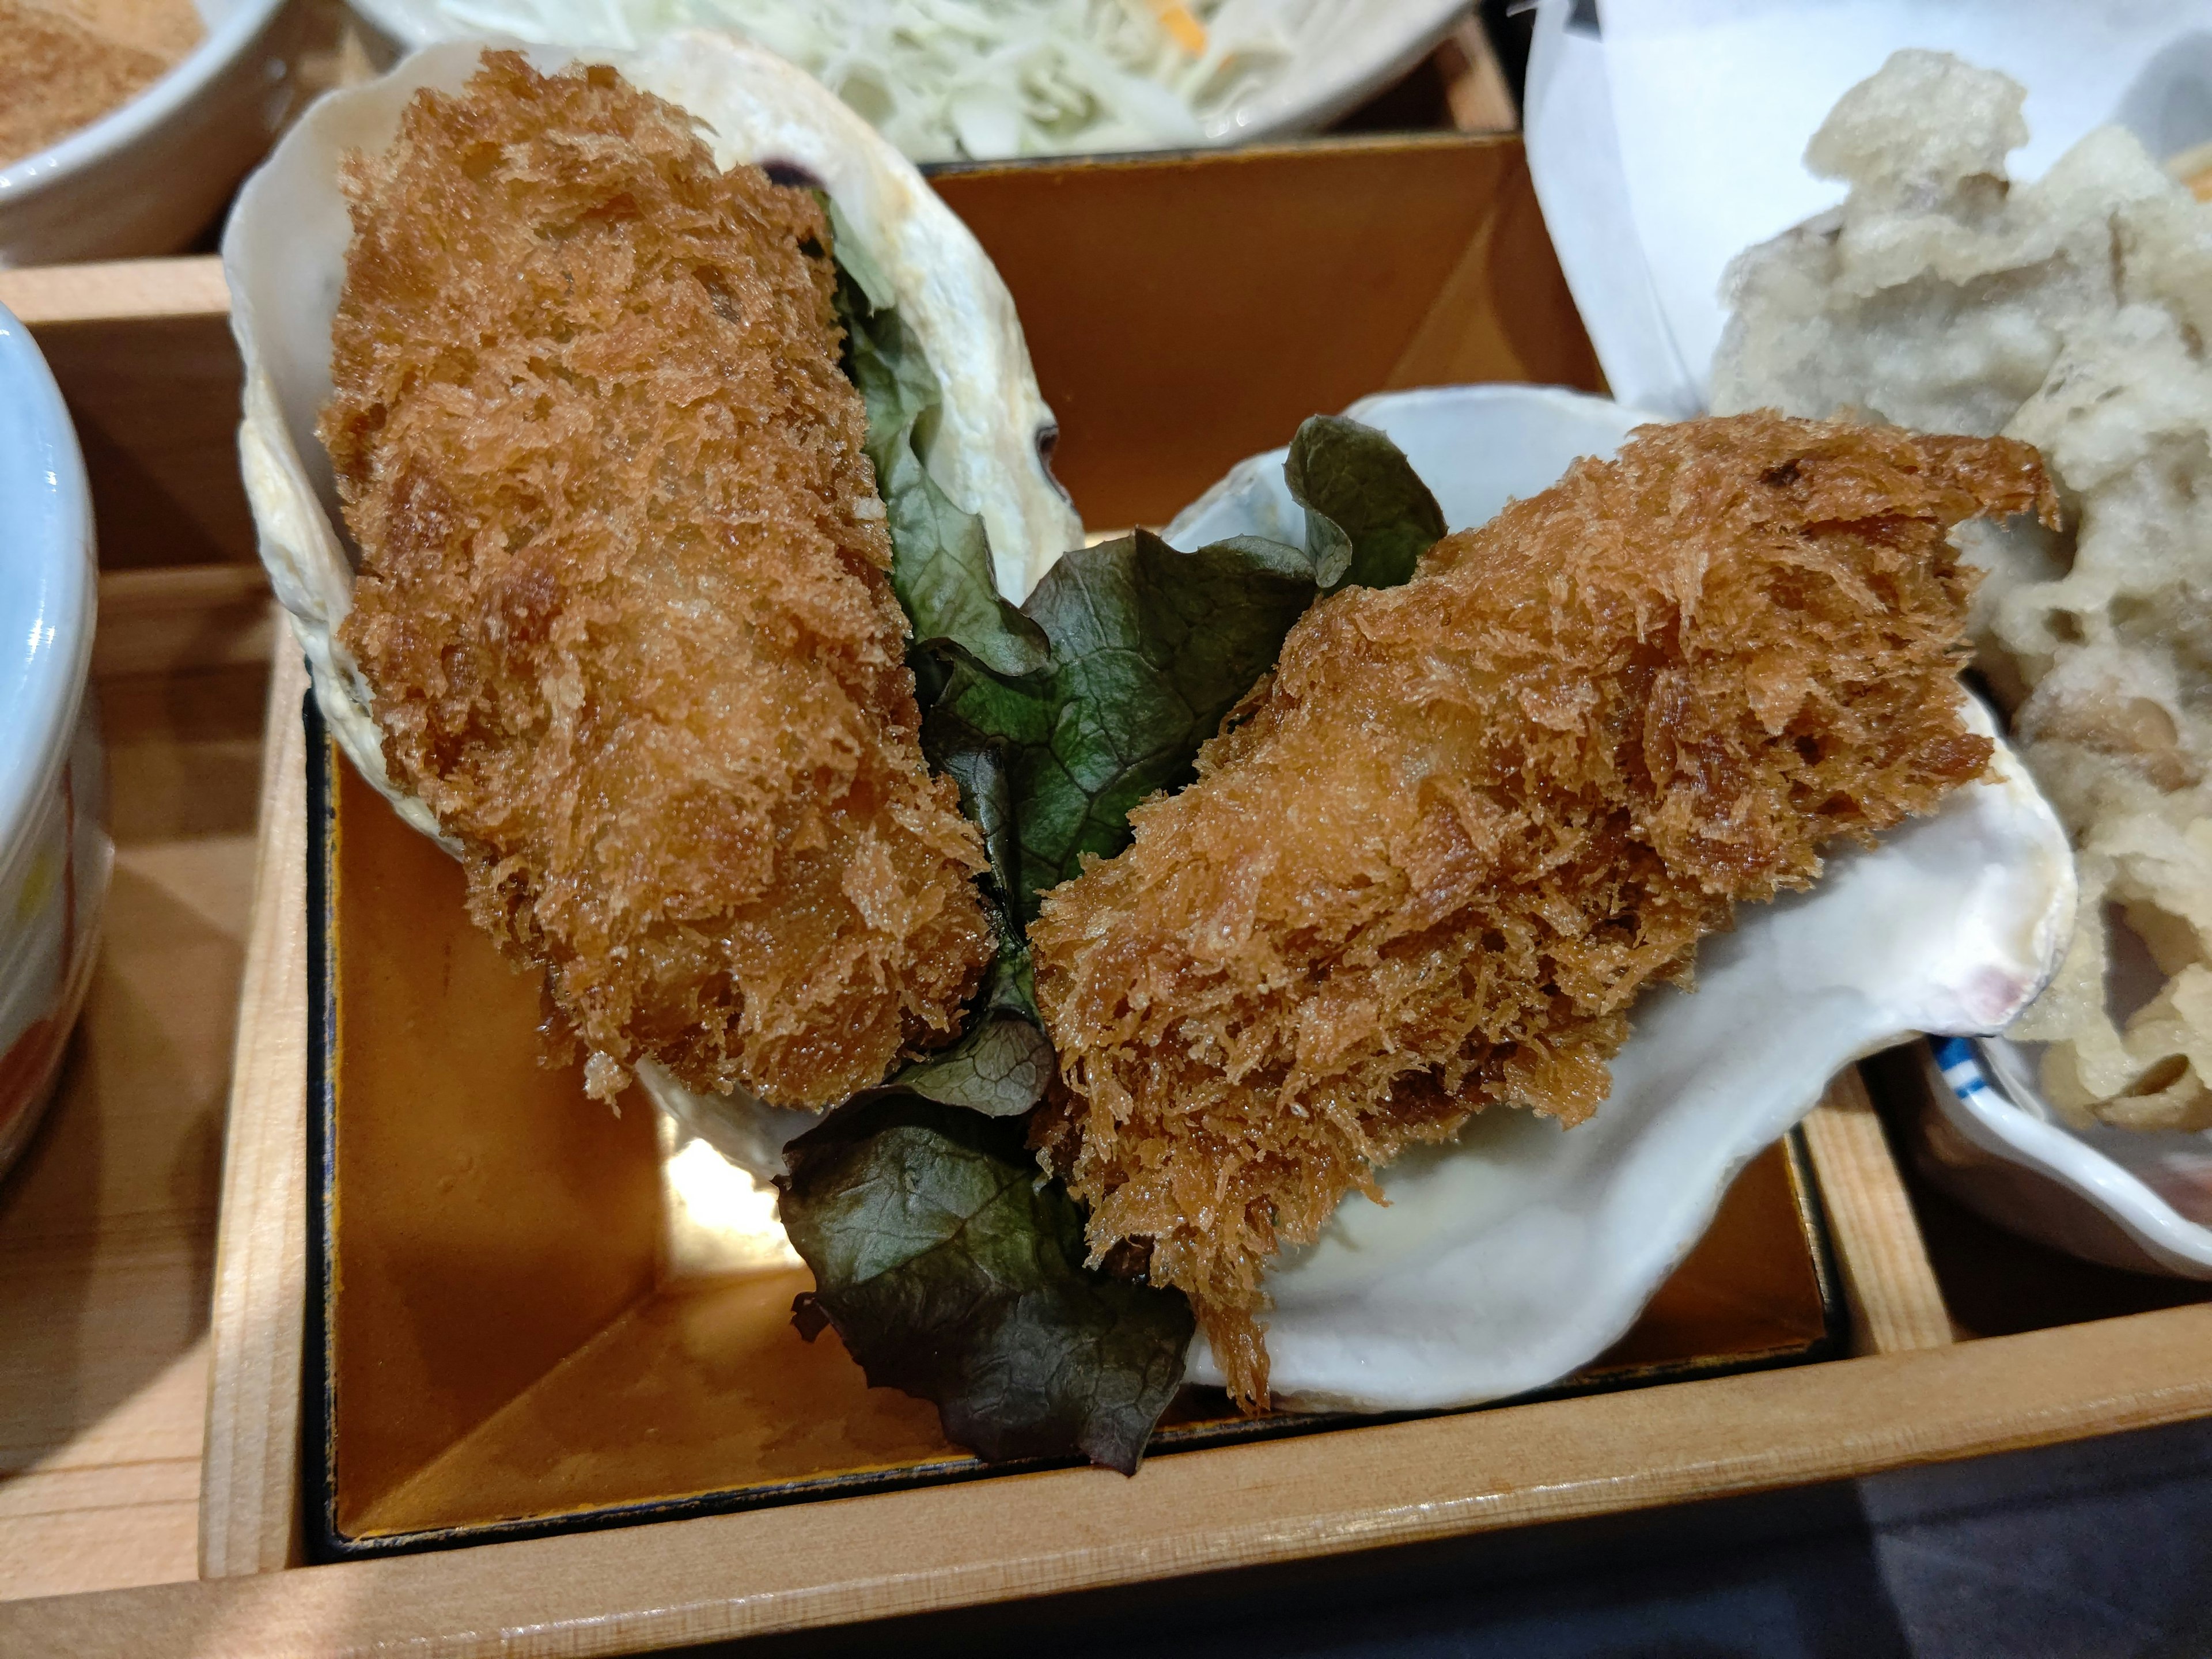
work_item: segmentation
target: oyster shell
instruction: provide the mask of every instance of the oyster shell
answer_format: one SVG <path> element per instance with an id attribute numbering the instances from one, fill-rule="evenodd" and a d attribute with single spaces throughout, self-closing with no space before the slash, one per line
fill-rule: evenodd
<path id="1" fill-rule="evenodd" d="M 978 242 L 908 163 L 839 100 L 786 61 L 718 33 L 687 30 L 635 53 L 587 53 L 699 119 L 720 165 L 772 163 L 824 189 L 893 290 L 898 309 L 938 374 L 945 396 L 926 463 L 954 501 L 985 520 L 1000 588 L 1018 601 L 1064 549 L 1081 544 L 1081 523 L 1046 464 L 1055 423 L 1036 386 L 1012 297 Z M 383 78 L 319 100 L 240 191 L 222 252 L 245 376 L 240 464 L 264 564 L 312 668 L 315 694 L 328 727 L 359 771 L 416 828 L 455 851 L 425 805 L 387 775 L 369 687 L 336 633 L 351 605 L 354 566 L 327 459 L 314 428 L 330 391 L 331 327 L 343 285 L 351 227 L 337 173 L 345 153 L 388 144 L 408 101 L 422 87 L 458 89 L 475 70 L 482 46 L 456 42 L 414 53 Z M 692 1135 L 704 1132 L 742 1167 L 772 1174 L 793 1114 L 775 1114 L 763 1132 L 743 1103 L 695 1093 L 650 1060 L 638 1069 L 647 1094 Z M 543 47 L 527 54 L 542 71 L 562 68 L 578 54 Z"/>
<path id="2" fill-rule="evenodd" d="M 942 384 L 945 401 L 926 461 L 951 498 L 985 520 L 1000 587 L 1018 601 L 1064 548 L 1081 544 L 1081 523 L 1045 465 L 1054 422 L 1037 389 L 1011 296 L 975 239 L 906 161 L 839 100 L 784 60 L 711 31 L 682 31 L 641 52 L 586 53 L 699 119 L 720 165 L 774 162 L 825 190 L 883 273 Z M 384 77 L 319 100 L 242 190 L 223 239 L 222 254 L 245 376 L 240 462 L 264 562 L 312 667 L 316 696 L 331 730 L 356 766 L 420 830 L 440 836 L 428 809 L 387 777 L 367 684 L 335 633 L 350 607 L 354 567 L 328 460 L 315 434 L 316 416 L 330 392 L 331 325 L 343 284 L 351 228 L 337 173 L 344 153 L 387 145 L 408 100 L 422 87 L 458 89 L 475 69 L 482 46 L 459 42 L 415 52 Z M 558 70 L 578 54 L 544 47 L 527 54 L 540 70 Z"/>
<path id="3" fill-rule="evenodd" d="M 1525 1112 L 1485 1114 L 1449 1146 L 1408 1153 L 1379 1176 L 1388 1206 L 1348 1198 L 1317 1243 L 1285 1258 L 1267 1280 L 1275 1305 L 1266 1321 L 1274 1392 L 1285 1405 L 1376 1411 L 1465 1406 L 1541 1387 L 1594 1358 L 1629 1328 L 1651 1294 L 1702 1235 L 1735 1173 L 1813 1106 L 1840 1066 L 1915 1031 L 1988 1032 L 2001 1027 L 2041 988 L 2070 929 L 2075 878 L 2063 830 L 2002 742 L 1992 775 L 1867 849 L 1837 854 L 1818 888 L 1740 912 L 1736 930 L 1700 945 L 1696 993 L 1662 988 L 1638 1006 L 1632 1036 L 1613 1064 L 1613 1092 L 1593 1120 L 1568 1132 Z M 1604 401 L 1558 391 L 1498 386 L 1437 389 L 1369 398 L 1346 412 L 1389 433 L 1431 485 L 1455 531 L 1484 520 L 1505 501 L 1547 488 L 1577 455 L 1609 453 L 1642 417 Z M 1170 527 L 1170 538 L 1284 532 L 1296 523 L 1275 453 L 1244 462 Z M 1201 1336 L 1192 1351 L 1192 1380 L 1222 1380 Z M 1994 737 L 1994 723 L 1977 702 L 1969 721 Z"/>

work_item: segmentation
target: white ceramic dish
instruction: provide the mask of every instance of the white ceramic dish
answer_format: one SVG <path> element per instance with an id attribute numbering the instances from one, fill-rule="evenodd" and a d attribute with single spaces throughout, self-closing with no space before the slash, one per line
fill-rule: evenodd
<path id="1" fill-rule="evenodd" d="M 0 308 L 0 1167 L 19 1149 L 43 1103 L 87 982 L 108 870 L 103 763 L 86 687 L 96 606 L 96 571 L 90 503 L 80 453 L 61 397 L 27 329 Z"/>
<path id="2" fill-rule="evenodd" d="M 1996 1030 L 2041 988 L 2070 927 L 2075 879 L 2063 830 L 2021 769 L 2002 753 L 1999 777 L 1958 793 L 1941 812 L 1894 831 L 1873 852 L 1839 852 L 1814 891 L 1741 911 L 1736 929 L 1700 948 L 1696 994 L 1663 988 L 1638 1004 L 1634 1034 L 1614 1063 L 1613 1094 L 1591 1121 L 1568 1132 L 1525 1113 L 1500 1110 L 1477 1120 L 1454 1146 L 1405 1157 L 1381 1176 L 1389 1206 L 1350 1198 L 1316 1245 L 1285 1260 L 1268 1278 L 1273 1388 L 1286 1404 L 1378 1411 L 1468 1405 L 1535 1389 L 1589 1362 L 1619 1337 L 1705 1229 L 1735 1174 L 1811 1108 L 1843 1064 L 1916 1031 Z M 1453 529 L 1481 523 L 1505 502 L 1548 487 L 1577 454 L 1608 454 L 1643 417 L 1605 401 L 1555 390 L 1487 386 L 1382 394 L 1346 411 L 1389 433 L 1430 484 Z M 1273 453 L 1242 464 L 1169 528 L 1177 545 L 1243 532 L 1303 538 Z M 1221 1380 L 1202 1338 L 1193 1353 L 1193 1380 Z M 1969 704 L 1978 729 L 1994 732 L 1986 713 Z"/>
<path id="3" fill-rule="evenodd" d="M 2195 1279 L 2212 1277 L 2212 1134 L 2136 1131 L 2104 1126 L 2073 1127 L 2043 1100 L 2034 1081 L 2035 1058 L 2022 1046 L 1996 1036 L 1931 1042 L 1923 1054 L 1932 1111 L 1913 1126 L 1917 1165 L 1930 1180 L 1992 1224 L 2086 1260 L 2123 1269 Z"/>
<path id="4" fill-rule="evenodd" d="M 1298 37 L 1297 53 L 1279 74 L 1247 98 L 1201 120 L 1209 142 L 1224 145 L 1309 133 L 1327 125 L 1413 69 L 1467 12 L 1466 0 L 1338 0 L 1338 3 L 1311 6 Z M 349 0 L 389 57 L 444 40 L 473 38 L 477 32 L 441 15 L 435 0 Z"/>
<path id="5" fill-rule="evenodd" d="M 1468 11 L 1464 0 L 1354 0 L 1301 43 L 1299 52 L 1281 78 L 1206 123 L 1210 138 L 1224 144 L 1297 136 L 1322 129 L 1413 70 Z"/>
<path id="6" fill-rule="evenodd" d="M 198 0 L 207 34 L 191 52 L 139 95 L 47 149 L 0 168 L 0 267 L 157 255 L 179 251 L 211 223 L 240 177 L 261 157 L 301 100 L 299 63 L 316 39 L 308 0 Z"/>

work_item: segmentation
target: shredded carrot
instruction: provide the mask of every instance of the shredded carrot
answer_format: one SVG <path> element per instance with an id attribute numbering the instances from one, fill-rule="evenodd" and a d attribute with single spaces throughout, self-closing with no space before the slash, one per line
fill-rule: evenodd
<path id="1" fill-rule="evenodd" d="M 1207 48 L 1208 38 L 1205 27 L 1181 0 L 1152 0 L 1153 9 L 1159 21 L 1187 53 L 1194 58 L 1203 56 Z"/>

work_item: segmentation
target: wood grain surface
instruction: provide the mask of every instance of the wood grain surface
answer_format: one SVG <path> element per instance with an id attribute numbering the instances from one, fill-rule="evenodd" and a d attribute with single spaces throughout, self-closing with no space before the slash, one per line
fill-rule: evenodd
<path id="1" fill-rule="evenodd" d="M 103 635 L 95 679 L 109 750 L 116 858 L 98 969 L 50 1118 L 0 1191 L 0 1597 L 40 1595 L 192 1577 L 208 1353 L 208 1301 L 224 1100 L 253 865 L 267 629 L 266 599 L 241 605 L 227 573 L 209 583 L 179 572 L 160 629 L 138 629 L 130 650 L 110 652 Z M 131 579 L 102 580 L 102 608 L 120 620 L 132 616 Z"/>
<path id="2" fill-rule="evenodd" d="M 0 301 L 28 325 L 66 398 L 94 494 L 103 570 L 254 562 L 254 540 L 235 455 L 242 371 L 229 328 L 227 295 L 218 259 L 201 257 L 0 271 Z"/>
<path id="3" fill-rule="evenodd" d="M 62 325 L 129 319 L 135 321 L 180 317 L 228 318 L 228 297 L 219 259 L 210 255 L 0 270 L 0 302 L 35 332 Z"/>
<path id="4" fill-rule="evenodd" d="M 1822 1103 L 1804 1122 L 1804 1134 L 1829 1218 L 1851 1316 L 1856 1352 L 1886 1353 L 1943 1346 L 1954 1340 L 1952 1323 L 1906 1190 L 1860 1073 L 1852 1066 L 1837 1079 Z"/>
<path id="5" fill-rule="evenodd" d="M 270 676 L 261 780 L 267 806 L 257 857 L 233 1066 L 222 1188 L 222 1222 L 214 1276 L 214 1338 L 206 1403 L 204 1480 L 199 1496 L 199 1572 L 207 1578 L 266 1571 L 290 1565 L 299 1558 L 298 1428 L 306 1285 L 305 738 L 301 710 L 308 676 L 297 650 L 280 652 Z"/>
<path id="6" fill-rule="evenodd" d="M 1520 123 L 1516 100 L 1481 21 L 1472 13 L 1462 18 L 1435 51 L 1433 61 L 1445 84 L 1447 106 L 1452 125 L 1458 131 L 1469 133 L 1516 131 Z"/>
<path id="7" fill-rule="evenodd" d="M 1133 1480 L 1100 1470 L 1074 1470 L 599 1533 L 74 1598 L 0 1604 L 0 1653 L 137 1659 L 151 1653 L 316 1656 L 403 1650 L 421 1659 L 603 1655 L 1327 1553 L 1779 1486 L 2174 1420 L 2212 1410 L 2212 1310 L 2192 1308 L 2003 1339 L 1152 1460 Z"/>

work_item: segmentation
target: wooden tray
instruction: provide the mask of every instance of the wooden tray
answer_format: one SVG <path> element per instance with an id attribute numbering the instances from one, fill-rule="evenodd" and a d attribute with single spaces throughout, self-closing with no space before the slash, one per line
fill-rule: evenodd
<path id="1" fill-rule="evenodd" d="M 298 1567 L 299 1409 L 306 1279 L 305 759 L 297 657 L 276 653 L 264 746 L 248 712 L 269 638 L 252 574 L 205 562 L 251 556 L 229 459 L 237 371 L 211 260 L 0 275 L 0 297 L 38 331 L 84 429 L 112 562 L 100 643 L 104 685 L 139 687 L 118 761 L 118 841 L 149 883 L 115 909 L 85 1047 L 44 1139 L 0 1200 L 0 1652 L 328 1654 L 390 1644 L 428 1654 L 608 1653 L 1157 1577 L 1782 1486 L 2174 1420 L 2212 1411 L 2212 1318 L 2193 1304 L 2110 1318 L 2145 1281 L 2074 1278 L 2062 1302 L 2041 1293 L 2052 1259 L 1986 1231 L 1946 1231 L 1935 1267 L 1857 1074 L 1844 1077 L 1805 1131 L 1836 1237 L 1859 1358 L 1155 1459 L 1133 1481 L 1079 1468 L 402 1557 Z M 1400 356 L 1422 332 L 1466 373 L 1587 380 L 1589 367 L 1554 276 L 1498 259 L 1506 216 L 1480 207 L 1479 191 L 1526 187 L 1516 147 L 1449 142 L 1325 149 L 1339 222 L 1373 227 L 1375 262 L 1350 271 L 1385 292 L 1407 267 L 1425 271 L 1431 294 L 1362 349 Z M 1174 430 L 1147 482 L 1085 484 L 1093 522 L 1144 521 L 1305 412 L 1384 382 L 1373 358 L 1340 358 L 1328 307 L 1283 312 L 1285 350 L 1309 349 L 1323 374 L 1309 391 L 1266 368 L 1267 408 L 1245 427 L 1133 380 L 1103 405 L 1054 380 L 1080 339 L 1047 327 L 1034 337 L 1047 390 L 1066 419 L 1071 475 L 1091 435 L 1139 415 Z M 1120 205 L 1088 244 L 1025 262 L 1007 243 L 1034 215 L 988 173 L 944 185 L 997 251 L 1026 308 L 1039 284 L 1080 292 L 1114 241 L 1152 234 L 1127 167 L 1064 170 L 1054 191 L 1089 173 Z M 204 1223 L 231 979 L 244 968 L 222 1177 L 222 1239 L 210 1268 Z M 200 1366 L 209 1372 L 198 1583 L 147 1583 L 70 1597 L 40 1590 L 173 1576 L 186 1561 Z M 1455 178 L 1461 240 L 1393 241 L 1394 216 L 1445 192 L 1424 167 Z M 1243 290 L 1256 306 L 1292 283 L 1281 242 L 1250 249 Z M 1470 296 L 1516 295 L 1506 326 L 1479 338 L 1464 324 Z M 1260 156 L 1214 191 L 1200 174 L 1194 200 L 1217 204 L 1287 161 Z M 1943 1294 L 1955 1285 L 1998 1312 L 1954 1334 Z M 212 1352 L 203 1361 L 193 1298 L 212 1275 Z M 2159 1286 L 2151 1300 L 2197 1298 L 2204 1287 Z M 258 853 L 244 839 L 259 777 Z M 158 569 L 174 549 L 200 568 Z"/>

